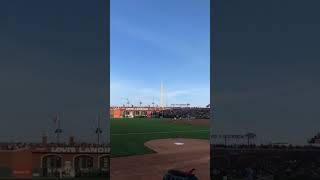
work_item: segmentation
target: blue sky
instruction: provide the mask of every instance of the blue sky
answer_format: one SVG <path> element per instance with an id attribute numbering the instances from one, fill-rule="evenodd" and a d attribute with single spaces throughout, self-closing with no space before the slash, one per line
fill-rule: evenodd
<path id="1" fill-rule="evenodd" d="M 32 0 L 27 1 L 13 0 L 1 0 L 0 5 L 0 81 L 1 85 L 0 92 L 0 117 L 1 121 L 0 132 L 0 141 L 28 141 L 39 142 L 43 133 L 47 133 L 49 141 L 56 140 L 54 132 L 56 127 L 51 119 L 56 112 L 61 113 L 61 125 L 63 132 L 60 139 L 67 139 L 69 135 L 75 135 L 76 141 L 87 140 L 96 142 L 93 120 L 96 120 L 97 114 L 105 111 L 106 75 L 106 50 L 108 46 L 107 37 L 107 6 L 106 1 L 73 0 L 63 1 L 52 1 Z M 107 125 L 103 122 L 102 127 Z"/>
<path id="2" fill-rule="evenodd" d="M 111 0 L 111 38 L 110 42 L 111 48 L 111 82 L 110 86 L 111 90 L 111 105 L 121 105 L 126 103 L 126 98 L 128 98 L 131 104 L 138 105 L 140 100 L 145 105 L 151 105 L 153 99 L 156 104 L 159 104 L 160 94 L 160 84 L 163 80 L 166 92 L 166 101 L 168 105 L 175 103 L 189 103 L 194 106 L 204 106 L 209 104 L 210 98 L 210 49 L 210 16 L 210 11 L 209 0 L 164 0 L 160 1 L 140 0 Z"/>
<path id="3" fill-rule="evenodd" d="M 257 134 L 257 143 L 282 142 L 305 144 L 307 140 L 319 132 L 320 122 L 319 104 L 320 98 L 319 94 L 320 90 L 320 56 L 319 52 L 320 46 L 320 24 L 318 20 L 320 1 L 308 1 L 301 3 L 301 0 L 278 0 L 258 1 L 254 0 L 234 1 L 226 1 L 222 0 L 215 3 L 214 36 L 215 41 L 214 66 L 213 70 L 215 75 L 214 82 L 215 101 L 214 116 L 214 133 L 229 134 L 243 134 L 247 132 L 253 132 Z"/>

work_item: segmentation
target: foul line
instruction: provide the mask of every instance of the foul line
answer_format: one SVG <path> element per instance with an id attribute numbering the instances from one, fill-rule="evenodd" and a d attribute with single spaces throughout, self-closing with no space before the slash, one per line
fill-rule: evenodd
<path id="1" fill-rule="evenodd" d="M 139 132 L 135 133 L 116 133 L 110 134 L 113 136 L 129 135 L 136 135 L 151 134 L 159 134 L 172 133 L 176 133 L 191 132 L 209 132 L 209 130 L 190 130 L 188 131 L 175 131 L 159 132 L 143 132 L 137 133 Z"/>

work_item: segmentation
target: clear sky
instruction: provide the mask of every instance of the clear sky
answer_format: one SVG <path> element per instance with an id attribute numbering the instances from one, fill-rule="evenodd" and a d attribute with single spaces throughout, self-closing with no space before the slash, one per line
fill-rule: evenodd
<path id="1" fill-rule="evenodd" d="M 319 52 L 320 46 L 320 24 L 318 18 L 320 14 L 319 7 L 320 1 L 311 0 L 307 1 L 295 0 L 275 0 L 261 1 L 251 0 L 235 1 L 216 0 L 214 32 L 215 46 L 213 70 L 215 87 L 214 125 L 213 129 L 215 133 L 243 134 L 247 132 L 256 132 L 259 141 L 267 143 L 271 141 L 303 144 L 320 130 L 319 96 L 320 88 L 320 56 Z"/>
<path id="2" fill-rule="evenodd" d="M 206 106 L 210 101 L 210 54 L 209 50 L 210 46 L 210 11 L 209 0 L 163 0 L 159 1 L 141 0 L 111 0 L 111 64 L 111 105 L 121 105 L 126 104 L 126 98 L 128 98 L 131 104 L 138 105 L 140 100 L 145 105 L 151 105 L 153 99 L 156 104 L 159 104 L 160 98 L 160 86 L 162 80 L 166 91 L 166 99 L 167 105 L 173 104 L 189 103 L 193 106 Z"/>
<path id="3" fill-rule="evenodd" d="M 70 135 L 74 135 L 77 140 L 96 140 L 94 132 L 94 122 L 98 112 L 102 113 L 106 103 L 106 74 L 107 24 L 107 7 L 106 1 L 70 0 L 66 1 L 44 0 L 30 0 L 26 1 L 16 0 L 0 0 L 0 7 L 0 85 L 0 118 L 1 122 L 0 131 L 0 142 L 13 140 L 28 141 L 40 141 L 43 132 L 50 137 L 54 137 L 54 131 L 56 127 L 51 119 L 56 112 L 60 112 L 63 132 L 61 136 L 64 140 Z"/>

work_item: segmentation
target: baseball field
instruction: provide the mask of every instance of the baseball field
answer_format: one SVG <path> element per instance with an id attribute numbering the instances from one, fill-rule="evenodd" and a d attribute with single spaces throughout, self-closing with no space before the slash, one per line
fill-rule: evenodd
<path id="1" fill-rule="evenodd" d="M 167 170 L 172 169 L 177 169 L 187 171 L 196 168 L 196 174 L 199 179 L 209 179 L 209 162 L 210 158 L 209 145 L 209 120 L 198 119 L 190 120 L 148 119 L 111 119 L 111 155 L 112 153 L 110 175 L 112 180 L 140 179 L 138 180 L 162 179 Z"/>
<path id="2" fill-rule="evenodd" d="M 144 143 L 151 140 L 161 139 L 176 138 L 206 139 L 207 141 L 209 138 L 209 127 L 210 126 L 195 122 L 198 120 L 177 120 L 175 121 L 167 119 L 152 119 L 140 118 L 128 119 L 122 118 L 124 119 L 111 119 L 110 127 L 111 131 L 111 146 L 112 148 L 111 153 L 113 157 L 118 156 L 125 156 L 147 154 L 153 153 L 154 151 L 146 147 Z"/>

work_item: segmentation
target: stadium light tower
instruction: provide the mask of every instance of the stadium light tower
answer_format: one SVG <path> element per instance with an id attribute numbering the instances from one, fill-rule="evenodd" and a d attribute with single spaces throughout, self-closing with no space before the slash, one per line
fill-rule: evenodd
<path id="1" fill-rule="evenodd" d="M 98 114 L 97 118 L 97 122 L 98 124 L 95 132 L 97 135 L 97 143 L 100 144 L 100 134 L 102 134 L 102 131 L 100 127 L 100 123 L 101 123 L 100 119 L 100 115 Z"/>
<path id="2" fill-rule="evenodd" d="M 54 123 L 58 126 L 57 127 L 54 133 L 57 135 L 57 142 L 59 145 L 60 141 L 60 135 L 62 132 L 62 130 L 60 126 L 60 114 L 58 113 L 56 113 L 55 117 L 53 119 Z"/>
<path id="3" fill-rule="evenodd" d="M 154 108 L 155 105 L 154 98 L 153 96 L 153 99 L 152 104 Z"/>
<path id="4" fill-rule="evenodd" d="M 126 98 L 127 102 L 127 106 L 129 107 L 130 103 L 128 98 Z"/>

